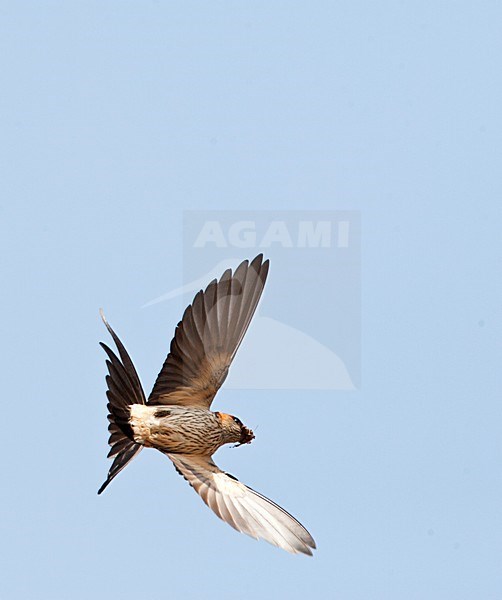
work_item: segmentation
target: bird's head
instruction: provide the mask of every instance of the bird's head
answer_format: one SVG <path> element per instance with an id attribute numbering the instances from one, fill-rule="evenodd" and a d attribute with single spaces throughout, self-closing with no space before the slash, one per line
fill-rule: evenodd
<path id="1" fill-rule="evenodd" d="M 224 439 L 224 443 L 232 443 L 236 442 L 240 445 L 250 443 L 255 437 L 253 431 L 245 426 L 236 416 L 218 412 L 216 414 L 221 424 Z"/>

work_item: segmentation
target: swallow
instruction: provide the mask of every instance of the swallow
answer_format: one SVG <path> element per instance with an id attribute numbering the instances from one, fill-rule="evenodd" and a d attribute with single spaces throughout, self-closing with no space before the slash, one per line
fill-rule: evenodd
<path id="1" fill-rule="evenodd" d="M 248 444 L 255 438 L 254 433 L 235 416 L 211 410 L 212 401 L 225 379 L 259 302 L 268 275 L 269 263 L 260 253 L 252 262 L 243 261 L 234 272 L 226 270 L 219 280 L 212 280 L 204 291 L 200 290 L 187 308 L 176 328 L 169 353 L 147 400 L 138 375 L 128 352 L 100 310 L 101 316 L 116 346 L 118 355 L 104 343 L 100 344 L 107 355 L 107 389 L 110 451 L 108 455 L 113 461 L 106 480 L 99 490 L 99 495 L 126 465 L 145 447 L 157 449 L 171 460 L 175 468 L 188 482 L 217 516 L 235 529 L 256 539 L 260 538 L 291 553 L 311 555 L 316 546 L 314 540 L 305 527 L 284 509 L 220 469 L 211 457 L 224 444 Z"/>

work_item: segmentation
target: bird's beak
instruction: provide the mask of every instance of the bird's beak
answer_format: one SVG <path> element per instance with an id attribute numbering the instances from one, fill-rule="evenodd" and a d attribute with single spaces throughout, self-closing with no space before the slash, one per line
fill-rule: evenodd
<path id="1" fill-rule="evenodd" d="M 241 436 L 239 441 L 239 445 L 246 444 L 250 443 L 255 437 L 255 436 L 252 430 L 244 426 L 243 426 L 241 430 Z"/>

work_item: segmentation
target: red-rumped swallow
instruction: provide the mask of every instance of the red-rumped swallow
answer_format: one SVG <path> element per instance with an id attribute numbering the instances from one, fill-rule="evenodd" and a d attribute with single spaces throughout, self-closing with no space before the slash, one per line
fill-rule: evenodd
<path id="1" fill-rule="evenodd" d="M 311 534 L 293 517 L 281 507 L 218 468 L 211 457 L 221 445 L 230 443 L 247 444 L 255 438 L 254 433 L 235 416 L 210 410 L 212 401 L 227 376 L 229 368 L 253 316 L 262 293 L 269 269 L 269 262 L 259 255 L 250 263 L 246 260 L 233 273 L 228 268 L 219 280 L 212 280 L 204 291 L 199 291 L 176 328 L 169 353 L 147 401 L 134 365 L 125 348 L 101 312 L 102 318 L 117 347 L 118 357 L 105 343 L 101 344 L 108 356 L 107 386 L 110 456 L 114 458 L 106 480 L 99 490 L 99 495 L 118 473 L 145 447 L 155 448 L 170 458 L 178 472 L 184 477 L 216 515 L 237 530 L 257 539 L 261 538 L 289 552 L 311 555 L 316 546 Z"/>

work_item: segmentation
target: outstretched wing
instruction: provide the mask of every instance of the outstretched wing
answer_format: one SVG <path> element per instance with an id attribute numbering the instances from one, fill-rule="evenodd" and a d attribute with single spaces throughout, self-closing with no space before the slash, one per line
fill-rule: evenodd
<path id="1" fill-rule="evenodd" d="M 185 478 L 215 514 L 235 529 L 256 539 L 261 538 L 291 553 L 303 553 L 312 556 L 312 549 L 316 548 L 314 540 L 308 531 L 291 515 L 275 503 L 240 482 L 232 476 L 220 470 L 210 458 L 204 456 L 173 454 L 166 453 L 179 473 Z"/>
<path id="2" fill-rule="evenodd" d="M 260 254 L 249 264 L 247 260 L 241 263 L 233 274 L 230 269 L 225 272 L 219 281 L 213 280 L 204 291 L 199 291 L 191 304 L 186 309 L 181 322 L 177 326 L 167 358 L 159 374 L 148 401 L 150 405 L 167 404 L 183 405 L 208 409 L 214 397 L 226 378 L 229 367 L 245 334 L 261 296 L 268 272 L 269 261 L 262 262 L 264 256 Z"/>

